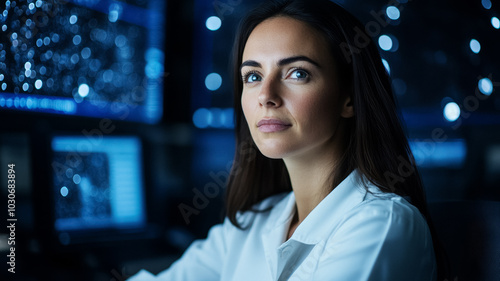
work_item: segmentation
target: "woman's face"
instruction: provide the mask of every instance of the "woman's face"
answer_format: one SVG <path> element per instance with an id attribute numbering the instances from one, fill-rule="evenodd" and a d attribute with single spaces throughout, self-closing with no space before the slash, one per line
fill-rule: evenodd
<path id="1" fill-rule="evenodd" d="M 336 133 L 341 117 L 352 117 L 352 107 L 348 104 L 348 96 L 340 94 L 338 84 L 334 58 L 330 53 L 327 42 L 320 33 L 305 23 L 289 17 L 275 17 L 258 24 L 250 35 L 244 49 L 241 67 L 243 90 L 241 98 L 242 108 L 253 139 L 261 152 L 269 158 L 280 158 L 295 157 L 327 152 L 340 141 Z"/>

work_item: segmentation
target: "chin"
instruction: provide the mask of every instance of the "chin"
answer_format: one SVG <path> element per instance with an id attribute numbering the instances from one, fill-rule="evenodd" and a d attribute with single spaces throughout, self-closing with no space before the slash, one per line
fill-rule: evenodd
<path id="1" fill-rule="evenodd" d="M 273 144 L 268 143 L 266 144 L 259 143 L 257 146 L 259 150 L 265 157 L 273 159 L 282 159 L 287 155 L 289 154 L 288 147 L 285 145 L 277 143 L 271 143 Z"/>
<path id="2" fill-rule="evenodd" d="M 265 153 L 261 151 L 262 154 L 266 157 L 272 159 L 283 159 L 283 156 L 281 154 L 271 153 Z"/>

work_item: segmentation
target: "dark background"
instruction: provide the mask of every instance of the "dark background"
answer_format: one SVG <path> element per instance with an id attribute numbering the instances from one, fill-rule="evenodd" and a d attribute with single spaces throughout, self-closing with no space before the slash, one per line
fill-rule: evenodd
<path id="1" fill-rule="evenodd" d="M 220 116 L 230 117 L 232 104 L 231 79 L 229 75 L 230 51 L 236 26 L 243 14 L 258 2 L 242 0 L 185 0 L 166 2 L 165 17 L 165 77 L 163 85 L 163 118 L 156 124 L 114 120 L 115 129 L 111 135 L 132 135 L 140 137 L 143 143 L 145 186 L 148 220 L 153 227 L 146 234 L 109 241 L 103 239 L 77 245 L 63 246 L 54 238 L 50 193 L 51 188 L 50 139 L 55 134 L 80 135 L 82 131 L 99 128 L 100 118 L 55 115 L 0 108 L 0 134 L 1 226 L 7 220 L 7 163 L 17 163 L 16 212 L 18 220 L 16 231 L 16 275 L 7 273 L 5 239 L 1 240 L 1 275 L 13 280 L 122 280 L 144 267 L 155 274 L 168 267 L 194 239 L 205 237 L 209 228 L 222 220 L 223 187 L 196 213 L 190 216 L 187 224 L 178 206 L 195 206 L 196 190 L 203 192 L 205 187 L 224 181 L 233 156 L 234 142 L 232 126 Z M 397 48 L 380 52 L 390 67 L 390 74 L 409 138 L 413 146 L 437 229 L 450 256 L 454 280 L 500 280 L 500 99 L 498 92 L 500 84 L 500 30 L 492 26 L 491 18 L 500 16 L 500 1 L 439 1 L 421 0 L 407 1 L 355 0 L 338 2 L 368 25 L 380 27 L 372 33 L 375 41 L 382 35 L 388 35 L 397 41 Z M 461 107 L 461 114 L 456 121 L 445 120 L 444 108 L 451 101 Z M 205 79 L 209 73 L 219 73 L 223 84 L 214 91 L 207 89 Z M 218 16 L 222 23 L 220 30 L 208 31 L 205 23 L 209 16 Z M 492 83 L 492 93 L 488 95 L 481 93 L 477 83 L 486 76 Z M 400 13 L 399 19 L 389 20 L 385 13 L 388 5 L 398 6 Z M 474 53 L 469 46 L 471 39 L 479 40 L 481 47 L 480 53 Z M 9 232 L 2 226 L 0 233 L 4 239 Z M 381 19 L 388 24 L 381 27 Z"/>

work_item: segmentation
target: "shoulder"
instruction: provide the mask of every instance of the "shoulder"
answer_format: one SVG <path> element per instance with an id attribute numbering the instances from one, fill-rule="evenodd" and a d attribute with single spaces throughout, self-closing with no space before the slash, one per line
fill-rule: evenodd
<path id="1" fill-rule="evenodd" d="M 349 211 L 344 217 L 337 230 L 336 235 L 341 236 L 340 240 L 351 238 L 353 232 L 358 233 L 360 237 L 366 237 L 367 240 L 372 240 L 373 244 L 378 244 L 380 251 L 388 250 L 393 256 L 397 256 L 396 252 L 400 252 L 410 256 L 413 252 L 416 256 L 423 254 L 422 251 L 432 253 L 432 237 L 427 222 L 418 209 L 401 196 L 389 193 L 367 193 L 365 199 Z"/>
<path id="2" fill-rule="evenodd" d="M 427 228 L 427 224 L 425 219 L 418 209 L 414 206 L 406 199 L 398 195 L 391 193 L 383 193 L 372 187 L 366 195 L 364 200 L 354 208 L 350 213 L 351 216 L 360 219 L 378 217 L 388 222 L 396 223 L 400 225 L 405 223 L 421 225 L 422 227 Z"/>
<path id="3" fill-rule="evenodd" d="M 334 241 L 349 239 L 353 232 L 360 235 L 360 237 L 369 236 L 373 243 L 380 243 L 379 245 L 393 246 L 416 250 L 416 248 L 425 245 L 425 247 L 432 247 L 432 237 L 426 220 L 419 210 L 406 199 L 396 194 L 383 192 L 376 186 L 366 181 L 362 184 L 359 182 L 355 185 L 358 190 L 363 189 L 364 196 L 343 213 L 334 230 L 331 234 Z"/>
<path id="4" fill-rule="evenodd" d="M 394 194 L 376 194 L 372 195 L 368 193 L 365 199 L 347 212 L 330 236 L 325 245 L 326 249 L 325 254 L 322 258 L 330 264 L 337 264 L 339 268 L 347 268 L 348 264 L 343 257 L 350 256 L 351 261 L 366 269 L 367 278 L 362 280 L 432 280 L 435 273 L 435 261 L 432 237 L 425 219 L 419 210 L 402 197 Z M 386 268 L 394 268 L 389 273 Z M 354 273 L 346 270 L 346 273 Z"/>

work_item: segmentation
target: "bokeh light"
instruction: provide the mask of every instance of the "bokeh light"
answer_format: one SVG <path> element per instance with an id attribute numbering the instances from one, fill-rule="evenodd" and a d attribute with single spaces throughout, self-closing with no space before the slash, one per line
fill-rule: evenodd
<path id="1" fill-rule="evenodd" d="M 492 17 L 491 19 L 491 23 L 494 28 L 496 29 L 500 29 L 500 22 L 499 18 L 495 17 Z"/>
<path id="2" fill-rule="evenodd" d="M 222 83 L 222 77 L 217 73 L 212 73 L 206 76 L 205 83 L 206 88 L 210 90 L 211 91 L 215 91 L 221 87 Z"/>
<path id="3" fill-rule="evenodd" d="M 470 43 L 469 46 L 470 44 L 470 49 L 476 54 L 478 54 L 480 52 L 481 48 L 481 46 L 478 40 L 474 39 L 471 39 Z"/>
<path id="4" fill-rule="evenodd" d="M 493 92 L 493 85 L 492 81 L 488 78 L 481 78 L 478 83 L 478 87 L 481 93 L 488 96 Z"/>
<path id="5" fill-rule="evenodd" d="M 391 20 L 395 20 L 399 19 L 400 15 L 400 11 L 397 7 L 393 6 L 388 6 L 386 9 L 386 13 L 389 19 L 390 18 Z"/>
<path id="6" fill-rule="evenodd" d="M 210 16 L 206 21 L 206 26 L 209 30 L 214 31 L 218 30 L 221 26 L 222 22 L 220 18 L 216 16 Z"/>
<path id="7" fill-rule="evenodd" d="M 65 186 L 63 186 L 60 190 L 60 194 L 64 197 L 66 197 L 68 195 L 69 191 L 67 187 Z"/>
<path id="8" fill-rule="evenodd" d="M 389 51 L 391 50 L 393 46 L 393 42 L 390 36 L 386 35 L 381 35 L 378 40 L 378 43 L 381 49 L 385 51 Z"/>
<path id="9" fill-rule="evenodd" d="M 382 62 L 388 74 L 390 74 L 390 66 L 387 60 L 383 59 L 382 58 Z"/>
<path id="10" fill-rule="evenodd" d="M 443 111 L 443 115 L 446 120 L 450 122 L 454 122 L 455 121 L 459 118 L 461 113 L 460 108 L 457 103 L 453 102 L 450 102 L 446 104 Z"/>

